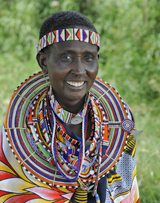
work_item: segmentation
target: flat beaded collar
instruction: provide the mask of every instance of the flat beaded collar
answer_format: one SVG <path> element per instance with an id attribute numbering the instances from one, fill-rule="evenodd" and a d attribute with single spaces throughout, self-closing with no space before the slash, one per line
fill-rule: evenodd
<path id="1" fill-rule="evenodd" d="M 22 166 L 24 170 L 31 174 L 39 180 L 46 184 L 50 185 L 63 186 L 77 188 L 79 184 L 74 181 L 69 182 L 63 177 L 59 173 L 53 165 L 52 160 L 50 162 L 50 158 L 53 157 L 53 148 L 48 148 L 48 142 L 46 143 L 43 138 L 48 129 L 43 132 L 40 129 L 40 125 L 44 125 L 44 122 L 41 123 L 41 112 L 39 111 L 41 103 L 45 104 L 47 98 L 49 85 L 49 77 L 40 72 L 31 76 L 22 83 L 14 92 L 11 98 L 4 123 L 4 137 L 6 136 L 10 147 L 16 158 Z M 97 77 L 90 91 L 90 99 L 93 100 L 93 110 L 98 116 L 98 120 L 100 120 L 100 126 L 103 138 L 102 139 L 102 160 L 99 169 L 99 173 L 98 177 L 101 178 L 117 164 L 126 146 L 129 134 L 134 130 L 134 124 L 126 105 L 118 93 L 110 84 L 106 83 L 101 79 Z M 53 116 L 53 119 L 49 119 L 50 126 L 50 135 L 55 134 L 56 120 Z M 82 126 L 85 132 L 85 125 Z M 98 111 L 94 110 L 98 106 Z M 107 119 L 103 119 L 106 114 Z M 94 177 L 92 181 L 96 181 Z"/>
<path id="2" fill-rule="evenodd" d="M 54 95 L 53 93 L 52 95 L 52 88 L 50 87 L 49 91 L 50 103 L 51 107 L 55 113 L 58 118 L 63 122 L 67 124 L 71 124 L 76 125 L 82 123 L 84 117 L 85 117 L 87 110 L 89 100 L 89 96 L 87 94 L 85 101 L 85 103 L 82 110 L 76 114 L 66 111 L 68 110 L 63 109 L 61 105 L 59 104 Z"/>

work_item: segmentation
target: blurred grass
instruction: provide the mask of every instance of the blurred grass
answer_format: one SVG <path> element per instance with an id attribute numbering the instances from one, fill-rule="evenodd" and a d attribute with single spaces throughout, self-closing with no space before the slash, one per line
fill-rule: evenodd
<path id="1" fill-rule="evenodd" d="M 144 203 L 159 203 L 160 201 L 160 172 L 159 174 L 160 166 L 160 160 L 159 156 L 160 152 L 160 131 L 158 127 L 159 125 L 160 127 L 160 121 L 158 117 L 160 115 L 156 114 L 158 115 L 153 114 L 152 108 L 151 106 L 149 107 L 141 103 L 138 107 L 133 105 L 133 112 L 134 110 L 137 125 L 137 129 L 143 130 L 143 133 L 138 137 L 137 142 L 137 172 L 140 189 L 141 202 Z"/>

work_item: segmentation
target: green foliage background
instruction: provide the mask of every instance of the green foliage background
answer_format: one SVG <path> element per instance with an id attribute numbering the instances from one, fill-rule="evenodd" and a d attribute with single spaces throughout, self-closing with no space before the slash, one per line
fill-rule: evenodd
<path id="1" fill-rule="evenodd" d="M 17 0 L 0 0 L 0 79 L 0 85 L 1 89 L 0 94 L 0 125 L 2 123 L 9 99 L 11 94 L 18 84 L 31 74 L 40 70 L 35 59 L 39 28 L 43 20 L 49 15 L 57 11 L 64 10 L 77 10 L 88 16 L 95 25 L 101 36 L 100 65 L 99 75 L 108 82 L 117 88 L 123 98 L 131 107 L 135 116 L 137 129 L 144 131 L 137 139 L 137 163 L 138 178 L 140 189 L 141 203 L 156 203 L 160 202 L 160 161 L 159 157 L 160 149 L 160 121 L 159 117 L 160 113 L 160 23 L 160 0 L 101 0 L 97 1 L 87 0 L 81 0 L 77 1 L 69 0 L 40 0 L 25 0 L 21 1 Z"/>

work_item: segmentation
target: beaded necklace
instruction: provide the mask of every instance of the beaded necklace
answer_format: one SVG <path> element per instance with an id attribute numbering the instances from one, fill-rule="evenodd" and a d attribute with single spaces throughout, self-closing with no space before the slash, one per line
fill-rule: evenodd
<path id="1" fill-rule="evenodd" d="M 45 101 L 40 106 L 40 110 L 39 114 L 43 113 L 43 119 L 41 119 L 41 128 L 42 132 L 46 134 L 45 132 L 50 132 L 49 127 L 51 122 L 56 122 L 56 131 L 53 127 L 53 133 L 52 138 L 51 145 L 51 149 L 53 156 L 54 162 L 58 170 L 62 176 L 70 182 L 78 181 L 80 188 L 86 192 L 93 191 L 93 196 L 97 190 L 98 182 L 99 178 L 98 178 L 100 166 L 101 158 L 100 154 L 102 151 L 100 143 L 101 143 L 101 128 L 100 121 L 98 115 L 97 107 L 100 105 L 96 102 L 97 105 L 95 107 L 95 103 L 91 97 L 87 100 L 87 104 L 84 105 L 86 109 L 81 110 L 87 114 L 83 117 L 82 128 L 82 139 L 78 139 L 78 140 L 71 138 L 71 136 L 67 134 L 64 124 L 65 124 L 62 119 L 63 117 L 59 118 L 55 112 L 57 112 L 56 108 L 52 109 L 53 105 L 53 96 L 51 99 L 51 94 L 49 93 L 49 97 L 45 98 Z M 89 114 L 92 122 L 92 129 L 90 137 L 87 141 L 89 146 L 85 146 L 88 118 Z M 66 159 L 71 151 L 74 151 L 74 154 L 77 158 L 71 163 Z M 63 113 L 63 110 L 54 97 L 54 103 Z M 95 180 L 93 183 L 88 181 L 88 176 L 93 176 Z M 66 144 L 60 142 L 65 139 Z M 77 150 L 75 150 L 74 145 L 77 145 Z M 46 118 L 50 115 L 50 119 Z M 47 109 L 49 105 L 51 108 Z M 49 137 L 48 140 L 51 140 Z M 70 112 L 71 118 L 72 116 Z"/>
<path id="2" fill-rule="evenodd" d="M 94 188 L 88 183 L 93 182 L 95 189 L 99 178 L 100 179 L 102 177 L 117 164 L 124 149 L 129 135 L 134 126 L 133 122 L 131 121 L 125 104 L 119 94 L 112 86 L 100 79 L 96 79 L 92 88 L 91 88 L 89 96 L 94 114 L 94 133 L 93 138 L 90 143 L 89 151 L 91 156 L 93 155 L 94 157 L 90 160 L 95 160 L 94 164 L 87 158 L 86 160 L 87 151 L 84 146 L 82 152 L 85 151 L 84 162 L 81 163 L 79 178 L 75 181 L 69 181 L 64 178 L 55 166 L 53 158 L 53 143 L 51 137 L 53 135 L 57 136 L 56 127 L 56 118 L 55 114 L 51 114 L 50 109 L 47 108 L 50 106 L 50 100 L 48 100 L 48 87 L 49 89 L 48 77 L 41 72 L 40 72 L 30 77 L 15 90 L 9 105 L 4 124 L 5 134 L 7 137 L 9 144 L 16 157 L 23 168 L 25 170 L 40 181 L 51 186 L 61 187 L 65 187 L 70 190 L 78 188 L 80 184 L 85 190 L 90 190 Z M 82 130 L 85 131 L 85 122 L 83 121 Z M 96 175 L 91 176 L 88 171 Z M 95 156 L 95 152 L 100 156 Z M 74 176 L 69 175 L 74 179 Z M 85 189 L 85 184 L 88 187 Z M 95 170 L 92 171 L 93 167 Z"/>
<path id="3" fill-rule="evenodd" d="M 90 168 L 93 165 L 97 157 L 98 152 L 100 148 L 100 144 L 98 144 L 96 149 L 97 140 L 99 140 L 100 132 L 100 123 L 97 115 L 96 108 L 92 113 L 92 118 L 93 116 L 95 117 L 91 120 L 95 123 L 92 124 L 92 132 L 95 131 L 93 134 L 92 141 L 90 135 L 90 140 L 91 144 L 87 149 L 85 145 L 86 139 L 87 127 L 88 119 L 87 108 L 91 110 L 92 108 L 93 101 L 91 101 L 87 100 L 87 104 L 83 105 L 86 107 L 82 110 L 84 117 L 83 115 L 82 126 L 82 138 L 78 140 L 78 143 L 74 139 L 75 144 L 79 145 L 76 150 L 75 155 L 77 155 L 77 160 L 73 165 L 67 161 L 68 156 L 67 155 L 73 150 L 71 144 L 72 143 L 68 143 L 69 139 L 73 141 L 69 135 L 67 133 L 63 125 L 65 125 L 63 121 L 67 122 L 66 121 L 62 115 L 63 110 L 61 107 L 54 98 L 54 104 L 56 104 L 58 111 L 57 110 L 53 104 L 53 97 L 51 97 L 50 101 L 52 114 L 55 114 L 55 112 L 62 112 L 57 115 L 54 116 L 58 119 L 56 119 L 56 128 L 59 134 L 59 138 L 64 137 L 66 140 L 67 145 L 65 145 L 57 139 L 56 134 L 56 133 L 53 134 L 52 139 L 52 152 L 54 160 L 58 169 L 63 176 L 69 181 L 76 181 L 82 172 L 83 176 L 84 174 L 85 168 L 87 167 L 88 161 L 86 157 L 90 155 L 92 151 L 92 157 L 94 155 L 93 159 L 89 159 L 91 160 L 89 164 Z M 92 170 L 90 175 L 94 175 L 94 170 Z M 80 186 L 84 188 L 82 189 L 86 189 L 83 184 Z M 93 148 L 94 150 L 96 147 L 95 154 L 93 152 Z M 70 117 L 73 117 L 70 112 Z M 57 121 L 60 120 L 60 122 Z M 66 153 L 63 152 L 66 151 Z"/>
<path id="4" fill-rule="evenodd" d="M 50 87 L 49 91 L 50 103 L 52 111 L 54 111 L 57 116 L 62 122 L 71 124 L 76 125 L 82 123 L 84 117 L 85 117 L 88 105 L 88 102 L 89 98 L 87 94 L 86 96 L 85 103 L 81 111 L 76 114 L 69 112 L 61 107 L 61 106 L 56 99 L 54 95 L 53 93 L 52 95 L 52 88 Z"/>

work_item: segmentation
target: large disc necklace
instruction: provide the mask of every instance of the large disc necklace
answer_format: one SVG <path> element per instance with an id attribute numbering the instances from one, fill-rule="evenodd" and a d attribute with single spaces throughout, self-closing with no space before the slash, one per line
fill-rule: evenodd
<path id="1" fill-rule="evenodd" d="M 6 135 L 10 146 L 16 158 L 23 167 L 23 169 L 30 173 L 39 180 L 50 185 L 55 185 L 77 187 L 78 183 L 74 180 L 75 176 L 69 174 L 70 182 L 66 180 L 56 168 L 54 164 L 49 160 L 53 158 L 54 149 L 50 150 L 49 145 L 44 140 L 44 136 L 46 132 L 41 131 L 40 124 L 41 123 L 39 111 L 40 105 L 44 100 L 48 94 L 48 90 L 49 86 L 48 77 L 41 72 L 33 75 L 23 82 L 14 92 L 10 101 L 4 124 L 5 134 Z M 102 145 L 103 151 L 101 164 L 100 165 L 99 178 L 104 175 L 116 165 L 123 152 L 130 133 L 134 126 L 132 119 L 129 116 L 126 105 L 116 90 L 112 86 L 97 78 L 94 83 L 90 91 L 90 97 L 95 105 L 99 101 L 101 107 L 98 111 L 97 116 L 100 121 L 100 127 L 97 125 L 96 129 L 101 129 L 103 139 Z M 55 136 L 56 124 L 56 118 L 52 114 L 53 120 L 52 124 L 49 118 L 53 136 Z M 84 144 L 85 120 L 82 122 L 83 132 L 83 138 L 82 145 Z M 84 152 L 85 150 L 84 145 L 81 150 L 83 155 L 81 159 L 84 159 Z M 82 169 L 82 162 L 77 170 L 79 174 Z M 107 116 L 107 121 L 103 119 L 102 112 Z M 101 133 L 97 130 L 97 136 Z M 51 139 L 55 142 L 55 137 Z M 100 105 L 97 104 L 97 107 L 93 105 L 96 108 Z M 109 133 L 109 137 L 105 131 Z M 94 177 L 93 181 L 95 181 Z"/>

